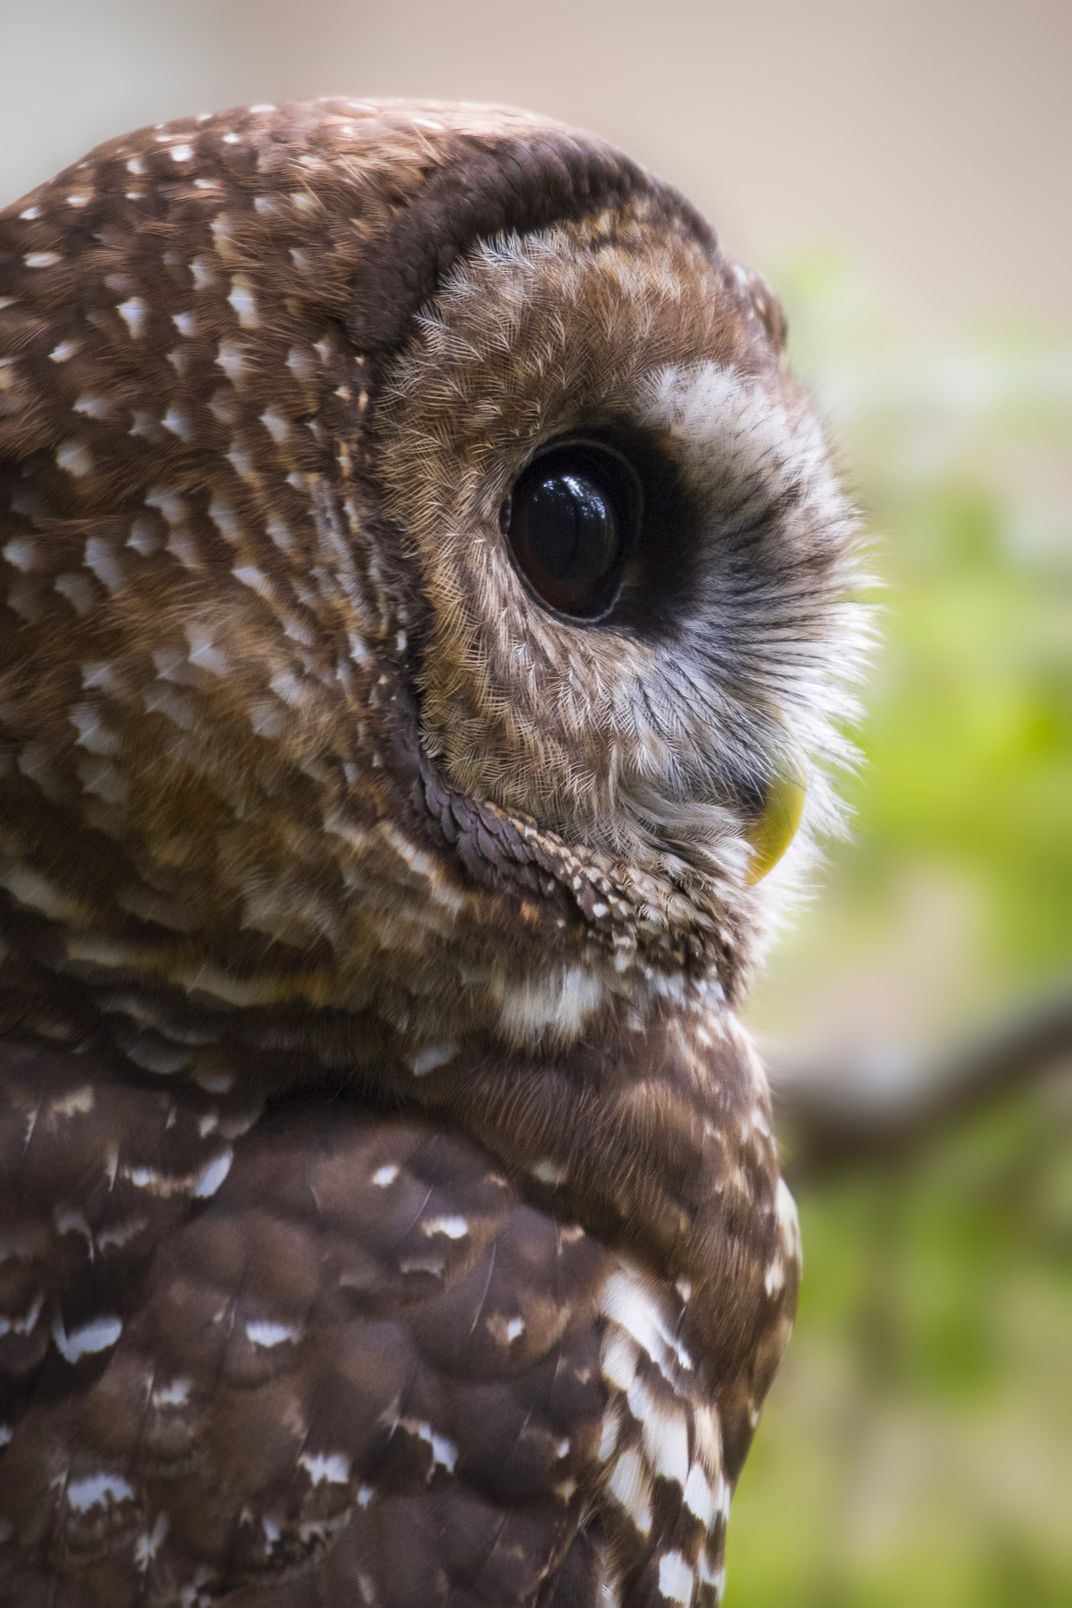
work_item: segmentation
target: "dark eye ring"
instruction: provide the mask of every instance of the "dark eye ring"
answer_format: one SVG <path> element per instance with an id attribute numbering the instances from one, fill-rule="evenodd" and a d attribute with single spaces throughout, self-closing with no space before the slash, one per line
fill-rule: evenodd
<path id="1" fill-rule="evenodd" d="M 612 608 L 621 589 L 627 559 L 637 540 L 644 514 L 640 480 L 629 461 L 612 446 L 593 440 L 574 438 L 552 443 L 520 473 L 500 511 L 500 523 L 516 568 L 539 603 L 568 619 L 591 622 L 604 618 Z"/>

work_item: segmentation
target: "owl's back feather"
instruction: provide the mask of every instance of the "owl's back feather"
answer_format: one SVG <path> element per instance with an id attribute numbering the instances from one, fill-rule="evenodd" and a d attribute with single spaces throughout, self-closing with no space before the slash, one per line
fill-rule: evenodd
<path id="1" fill-rule="evenodd" d="M 596 1606 L 614 1581 L 624 1601 L 647 1601 L 660 1576 L 692 1581 L 698 1604 L 715 1598 L 731 1476 L 680 1291 L 675 1295 L 547 1203 L 547 1186 L 508 1175 L 494 1154 L 438 1121 L 370 1112 L 348 1095 L 283 1101 L 259 1116 L 204 1095 L 132 1086 L 89 1057 L 10 1046 L 0 1049 L 0 1212 L 4 1233 L 0 1494 L 2 1600 L 28 1608 L 130 1608 L 143 1603 L 247 1604 L 524 1605 Z"/>

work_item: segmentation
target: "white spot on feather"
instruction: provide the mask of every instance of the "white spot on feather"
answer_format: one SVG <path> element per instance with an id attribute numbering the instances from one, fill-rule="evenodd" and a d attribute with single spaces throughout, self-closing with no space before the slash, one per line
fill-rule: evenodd
<path id="1" fill-rule="evenodd" d="M 105 398 L 83 393 L 76 400 L 72 407 L 72 411 L 93 419 L 100 419 L 107 418 L 111 412 L 111 405 Z"/>
<path id="2" fill-rule="evenodd" d="M 208 514 L 224 537 L 232 543 L 237 543 L 242 533 L 242 526 L 231 504 L 215 492 L 208 507 Z"/>
<path id="3" fill-rule="evenodd" d="M 247 276 L 239 274 L 232 278 L 230 291 L 227 299 L 237 314 L 240 327 L 247 329 L 253 329 L 259 327 L 259 320 L 255 295 L 250 281 Z"/>
<path id="4" fill-rule="evenodd" d="M 253 1344 L 261 1348 L 270 1349 L 298 1338 L 299 1331 L 294 1326 L 265 1319 L 254 1319 L 246 1322 L 245 1328 L 247 1336 Z"/>
<path id="5" fill-rule="evenodd" d="M 109 541 L 101 537 L 89 537 L 86 543 L 85 562 L 109 592 L 115 592 L 123 585 L 124 577 L 122 567 L 117 561 Z"/>
<path id="6" fill-rule="evenodd" d="M 430 1447 L 432 1454 L 432 1471 L 441 1466 L 449 1473 L 453 1472 L 457 1461 L 458 1451 L 453 1442 L 434 1431 L 428 1422 L 407 1418 L 397 1420 L 397 1426 L 425 1442 Z"/>
<path id="7" fill-rule="evenodd" d="M 519 1316 L 514 1316 L 506 1322 L 504 1330 L 506 1341 L 510 1345 L 525 1332 L 525 1321 Z M 564 1451 L 560 1452 L 560 1456 L 565 1455 Z M 568 1451 L 568 1440 L 565 1445 Z"/>
<path id="8" fill-rule="evenodd" d="M 94 607 L 96 600 L 94 588 L 86 576 L 77 571 L 58 575 L 53 584 L 54 590 L 68 601 L 78 614 L 85 615 Z"/>
<path id="9" fill-rule="evenodd" d="M 242 348 L 235 342 L 223 339 L 218 344 L 216 363 L 224 372 L 233 385 L 237 383 L 244 370 L 245 364 L 245 358 Z"/>
<path id="10" fill-rule="evenodd" d="M 140 1573 L 144 1573 L 155 1559 L 161 1546 L 169 1531 L 170 1521 L 165 1513 L 158 1514 L 151 1530 L 144 1531 L 138 1536 L 133 1553 L 135 1564 Z"/>
<path id="11" fill-rule="evenodd" d="M 688 1606 L 692 1603 L 695 1584 L 695 1574 L 679 1551 L 665 1553 L 660 1560 L 659 1573 L 659 1589 L 661 1594 L 667 1601 Z"/>
<path id="12" fill-rule="evenodd" d="M 683 1415 L 675 1409 L 667 1410 L 649 1399 L 641 1424 L 644 1448 L 653 1471 L 664 1478 L 684 1487 L 688 1476 L 689 1464 L 689 1448 L 687 1427 Z"/>
<path id="13" fill-rule="evenodd" d="M 20 906 L 34 910 L 52 919 L 69 919 L 77 908 L 73 901 L 55 884 L 28 866 L 13 863 L 0 872 L 0 886 L 6 888 Z"/>
<path id="14" fill-rule="evenodd" d="M 26 536 L 11 539 L 0 551 L 8 562 L 15 567 L 27 572 L 33 567 L 37 550 L 37 545 L 33 538 Z"/>
<path id="15" fill-rule="evenodd" d="M 150 1396 L 151 1404 L 155 1407 L 181 1407 L 188 1404 L 193 1381 L 184 1376 L 179 1376 L 164 1384 L 154 1386 Z"/>
<path id="16" fill-rule="evenodd" d="M 173 404 L 168 407 L 161 421 L 164 428 L 184 441 L 191 441 L 193 434 L 193 428 L 188 415 L 177 405 Z"/>
<path id="17" fill-rule="evenodd" d="M 92 1256 L 93 1236 L 88 1221 L 82 1211 L 76 1208 L 67 1208 L 57 1205 L 53 1211 L 53 1220 L 57 1234 L 62 1236 L 68 1233 L 76 1233 L 87 1241 Z"/>
<path id="18" fill-rule="evenodd" d="M 227 655 L 220 649 L 212 635 L 204 628 L 189 622 L 183 627 L 190 647 L 189 662 L 199 668 L 218 676 L 225 676 L 229 671 L 231 662 Z"/>
<path id="19" fill-rule="evenodd" d="M 122 1320 L 116 1315 L 103 1315 L 96 1317 L 68 1332 L 64 1327 L 62 1317 L 57 1315 L 52 1328 L 53 1339 L 59 1351 L 67 1362 L 74 1363 L 84 1356 L 99 1353 L 116 1344 L 123 1331 Z"/>
<path id="20" fill-rule="evenodd" d="M 550 1030 L 557 1036 L 571 1038 L 577 1035 L 603 999 L 603 983 L 598 976 L 582 967 L 575 966 L 540 977 L 532 975 L 520 982 L 493 980 L 492 989 L 498 997 L 499 1015 L 504 1029 L 516 1043 L 530 1043 Z"/>
<path id="21" fill-rule="evenodd" d="M 286 441 L 290 433 L 290 427 L 289 422 L 283 413 L 275 406 L 269 406 L 260 415 L 261 421 L 272 438 L 278 445 Z"/>
<path id="22" fill-rule="evenodd" d="M 84 443 L 74 439 L 65 440 L 57 449 L 55 456 L 58 467 L 73 478 L 81 478 L 90 473 L 93 467 L 92 456 Z"/>
<path id="23" fill-rule="evenodd" d="M 604 1412 L 601 1425 L 600 1438 L 597 1453 L 597 1460 L 601 1463 L 606 1464 L 618 1446 L 621 1435 L 621 1414 L 617 1404 L 613 1402 Z"/>
<path id="24" fill-rule="evenodd" d="M 687 1350 L 670 1329 L 659 1307 L 658 1300 L 641 1275 L 628 1270 L 623 1266 L 609 1276 L 604 1285 L 601 1300 L 601 1308 L 610 1319 L 630 1336 L 668 1379 L 672 1373 L 671 1359 L 684 1371 L 693 1371 L 693 1361 Z"/>
<path id="25" fill-rule="evenodd" d="M 293 546 L 293 537 L 287 525 L 275 514 L 269 516 L 266 522 L 267 533 L 275 545 L 283 551 L 290 551 Z"/>
<path id="26" fill-rule="evenodd" d="M 91 753 L 106 756 L 114 755 L 118 751 L 119 743 L 115 735 L 104 725 L 101 714 L 88 703 L 78 703 L 70 711 L 69 720 L 79 733 L 77 744 Z"/>
<path id="27" fill-rule="evenodd" d="M 456 1240 L 465 1237 L 470 1229 L 467 1220 L 459 1215 L 445 1215 L 439 1217 L 428 1219 L 421 1223 L 421 1232 L 426 1236 L 443 1235 L 449 1239 Z"/>
<path id="28" fill-rule="evenodd" d="M 238 565 L 233 567 L 232 572 L 235 578 L 265 599 L 270 601 L 272 597 L 272 590 L 271 585 L 267 577 L 259 567 L 252 565 Z"/>
<path id="29" fill-rule="evenodd" d="M 111 1249 L 121 1249 L 148 1227 L 148 1218 L 144 1216 L 133 1216 L 98 1232 L 95 1241 L 97 1250 L 101 1252 Z"/>
<path id="30" fill-rule="evenodd" d="M 699 1463 L 692 1463 L 684 1489 L 684 1504 L 703 1525 L 706 1530 L 710 1529 L 715 1513 L 715 1493 L 702 1468 Z"/>
<path id="31" fill-rule="evenodd" d="M 95 1108 L 95 1093 L 92 1084 L 84 1084 L 55 1100 L 48 1107 L 50 1117 L 73 1117 L 87 1114 Z"/>
<path id="32" fill-rule="evenodd" d="M 117 311 L 133 337 L 138 339 L 143 334 L 148 311 L 146 302 L 140 297 L 135 296 L 128 299 L 117 306 Z"/>
<path id="33" fill-rule="evenodd" d="M 566 1182 L 569 1176 L 568 1169 L 563 1165 L 554 1161 L 550 1158 L 541 1158 L 531 1165 L 529 1171 L 536 1180 L 550 1186 L 558 1186 Z"/>
<path id="34" fill-rule="evenodd" d="M 282 735 L 284 728 L 284 721 L 278 709 L 263 700 L 258 700 L 251 705 L 249 713 L 250 724 L 255 734 L 268 739 L 278 738 Z"/>
<path id="35" fill-rule="evenodd" d="M 69 1483 L 65 1492 L 67 1504 L 76 1512 L 85 1513 L 94 1508 L 133 1499 L 135 1494 L 132 1486 L 124 1478 L 103 1472 L 98 1472 Z"/>
<path id="36" fill-rule="evenodd" d="M 43 1300 L 42 1296 L 36 1296 L 22 1313 L 17 1315 L 0 1314 L 0 1337 L 12 1334 L 26 1335 L 31 1333 L 37 1324 L 42 1312 Z"/>
<path id="37" fill-rule="evenodd" d="M 616 1461 L 608 1483 L 608 1490 L 624 1510 L 640 1534 L 646 1536 L 651 1533 L 652 1515 L 650 1504 L 650 1483 L 642 1462 L 637 1452 L 631 1449 L 623 1453 Z"/>
<path id="38" fill-rule="evenodd" d="M 351 1461 L 341 1453 L 306 1453 L 300 1457 L 299 1462 L 309 1475 L 310 1482 L 314 1485 L 325 1484 L 347 1484 L 351 1475 Z"/>
<path id="39" fill-rule="evenodd" d="M 215 1194 L 224 1182 L 230 1171 L 234 1154 L 228 1149 L 209 1162 L 199 1175 L 193 1190 L 195 1198 L 208 1198 Z"/>
<path id="40" fill-rule="evenodd" d="M 256 466 L 253 456 L 242 442 L 236 441 L 225 456 L 240 477 L 247 480 L 255 477 Z"/>
<path id="41" fill-rule="evenodd" d="M 427 1046 L 410 1059 L 410 1069 L 414 1076 L 422 1077 L 450 1061 L 457 1052 L 457 1045 L 452 1042 Z"/>
<path id="42" fill-rule="evenodd" d="M 296 379 L 303 383 L 311 380 L 315 371 L 311 357 L 306 350 L 296 346 L 291 346 L 286 361 L 286 365 Z"/>
<path id="43" fill-rule="evenodd" d="M 784 1288 L 785 1282 L 785 1263 L 780 1255 L 775 1254 L 768 1265 L 764 1277 L 764 1285 L 767 1295 L 772 1298 Z"/>
<path id="44" fill-rule="evenodd" d="M 779 1177 L 776 1192 L 775 1206 L 777 1220 L 786 1238 L 792 1243 L 799 1239 L 799 1220 L 795 1201 L 784 1179 Z"/>

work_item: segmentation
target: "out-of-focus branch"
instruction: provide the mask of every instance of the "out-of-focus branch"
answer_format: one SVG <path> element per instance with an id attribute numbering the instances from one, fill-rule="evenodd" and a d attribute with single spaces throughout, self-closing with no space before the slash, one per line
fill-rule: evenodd
<path id="1" fill-rule="evenodd" d="M 1017 1012 L 996 1027 L 920 1065 L 907 1065 L 878 1077 L 873 1068 L 773 1069 L 776 1114 L 788 1150 L 788 1172 L 792 1182 L 809 1187 L 862 1167 L 893 1166 L 922 1151 L 985 1106 L 1052 1075 L 1061 1065 L 1072 1065 L 1072 986 Z"/>

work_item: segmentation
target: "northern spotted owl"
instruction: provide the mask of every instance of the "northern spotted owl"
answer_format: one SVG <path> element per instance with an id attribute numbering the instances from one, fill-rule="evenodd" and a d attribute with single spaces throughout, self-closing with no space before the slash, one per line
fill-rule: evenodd
<path id="1" fill-rule="evenodd" d="M 5 1608 L 582 1608 L 719 1602 L 729 1498 L 790 1329 L 799 1264 L 795 1209 L 779 1174 L 765 1077 L 736 1014 L 745 984 L 817 834 L 837 819 L 830 782 L 854 651 L 854 524 L 812 407 L 786 371 L 779 306 L 677 192 L 601 141 L 507 109 L 334 101 L 179 121 L 109 143 L 0 216 L 0 1599 Z"/>

